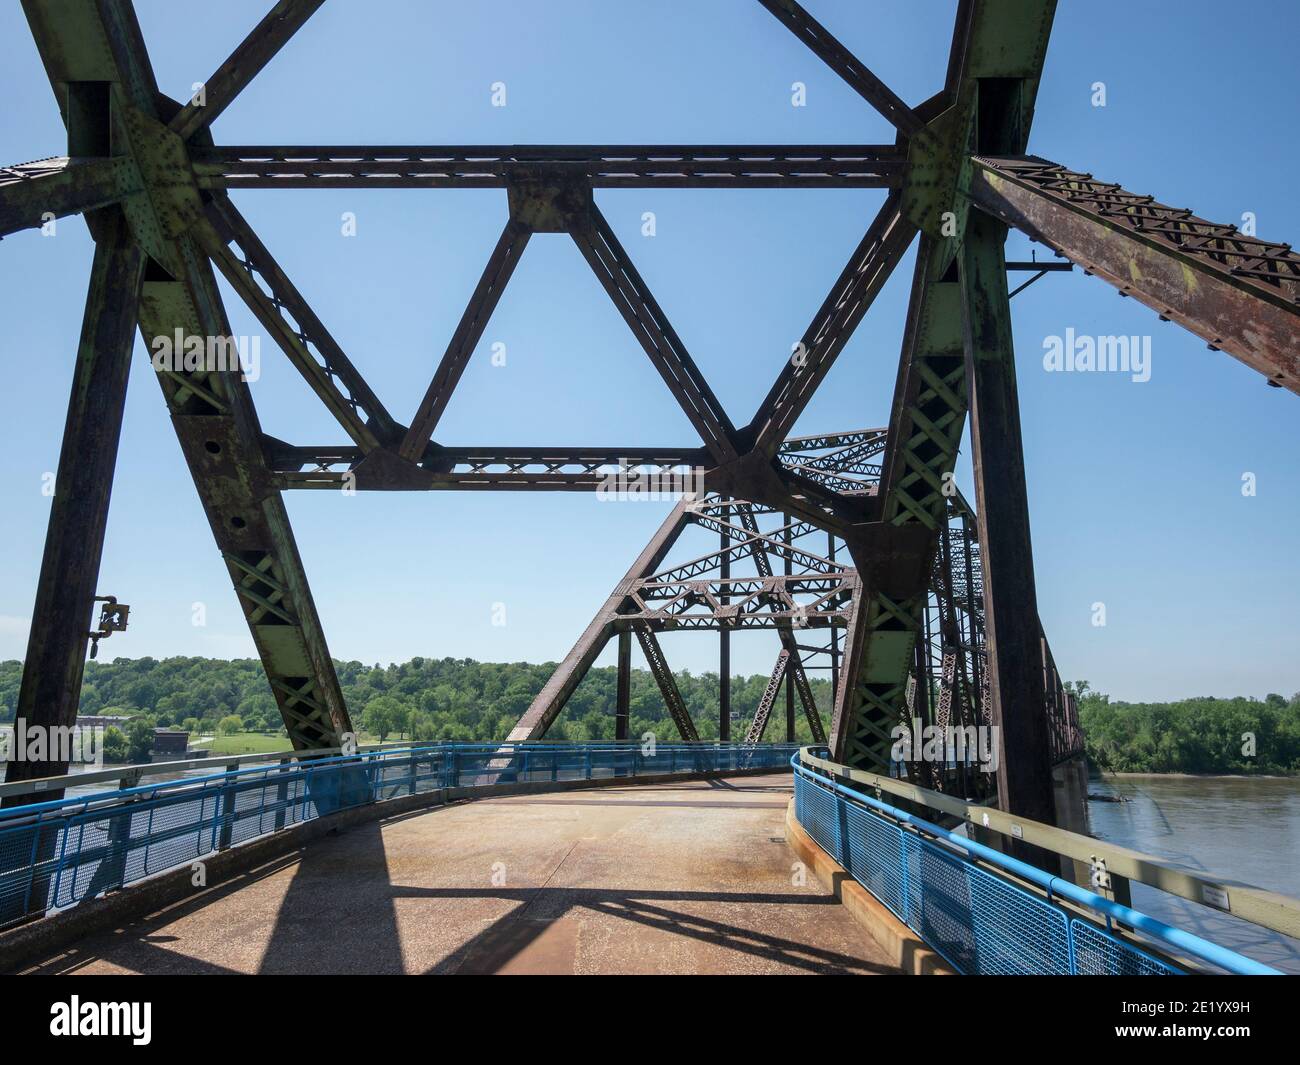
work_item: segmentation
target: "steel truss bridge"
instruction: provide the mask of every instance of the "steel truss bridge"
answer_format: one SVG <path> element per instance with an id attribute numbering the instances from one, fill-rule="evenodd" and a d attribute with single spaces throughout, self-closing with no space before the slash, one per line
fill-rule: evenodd
<path id="1" fill-rule="evenodd" d="M 602 645 L 617 637 L 621 680 L 614 732 L 626 735 L 630 640 L 640 644 L 684 739 L 696 737 L 657 638 L 668 628 L 718 631 L 725 679 L 731 631 L 772 628 L 781 648 L 747 743 L 760 742 L 784 683 L 788 736 L 797 702 L 841 766 L 888 772 L 892 726 L 905 719 L 998 725 L 1003 745 L 995 788 L 1000 809 L 1053 824 L 1052 764 L 1079 752 L 1078 728 L 1038 623 L 1004 251 L 1009 226 L 1261 373 L 1269 385 L 1300 392 L 1300 258 L 1286 245 L 1258 239 L 1026 151 L 1055 4 L 1052 0 L 960 0 L 947 67 L 930 98 L 910 107 L 794 0 L 757 0 L 896 129 L 893 143 L 833 145 L 217 145 L 210 126 L 323 2 L 280 0 L 206 82 L 203 101 L 177 102 L 161 93 L 129 0 L 22 0 L 68 135 L 62 155 L 0 169 L 0 236 L 80 212 L 96 247 L 17 715 L 31 724 L 70 725 L 76 716 L 134 335 L 221 338 L 231 333 L 215 278 L 223 276 L 338 422 L 340 438 L 323 446 L 282 441 L 262 431 L 249 387 L 233 370 L 170 368 L 156 375 L 175 431 L 295 749 L 338 749 L 352 727 L 282 497 L 289 489 L 598 491 L 613 471 L 649 476 L 685 467 L 702 469 L 702 491 L 676 508 L 514 730 L 513 740 L 542 737 Z M 887 197 L 769 391 L 747 421 L 732 420 L 598 206 L 593 190 L 608 188 L 884 188 Z M 234 204 L 229 191 L 265 188 L 499 188 L 507 195 L 510 216 L 409 425 L 392 415 Z M 698 446 L 661 448 L 467 445 L 440 437 L 440 419 L 529 240 L 537 233 L 570 236 L 700 437 Z M 918 249 L 889 425 L 873 430 L 792 439 L 791 431 L 893 270 L 913 244 Z M 686 525 L 717 534 L 717 551 L 665 569 L 667 551 Z M 973 506 L 950 488 L 959 442 L 969 424 L 975 483 Z M 806 670 L 827 665 L 836 692 L 827 722 L 812 701 Z M 63 772 L 62 763 L 12 762 L 11 782 Z M 729 691 L 724 678 L 720 722 L 729 729 Z M 933 787 L 969 788 L 935 771 Z"/>

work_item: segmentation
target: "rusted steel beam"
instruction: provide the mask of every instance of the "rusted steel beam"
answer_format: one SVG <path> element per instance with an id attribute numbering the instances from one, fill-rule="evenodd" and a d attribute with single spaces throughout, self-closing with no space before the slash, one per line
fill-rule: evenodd
<path id="1" fill-rule="evenodd" d="M 823 573 L 839 573 L 845 568 L 795 546 L 783 544 L 771 537 L 755 534 L 742 541 L 732 542 L 729 533 L 734 527 L 724 523 L 714 523 L 710 519 L 692 516 L 695 523 L 707 528 L 719 528 L 729 544 L 727 548 L 680 564 L 656 574 L 651 579 L 664 582 L 689 580 L 739 560 L 743 556 L 762 557 L 765 564 L 771 566 L 766 556 L 770 553 L 783 558 L 796 560 L 802 569 Z"/>
<path id="2" fill-rule="evenodd" d="M 663 447 L 594 445 L 590 446 L 500 445 L 489 444 L 480 446 L 432 446 L 424 465 L 433 470 L 453 470 L 462 467 L 557 465 L 607 466 L 613 468 L 646 465 L 692 465 L 708 457 L 702 447 Z M 273 469 L 278 472 L 293 472 L 307 465 L 329 467 L 358 462 L 365 454 L 357 445 L 290 445 L 267 437 L 268 453 Z"/>
<path id="3" fill-rule="evenodd" d="M 1300 257 L 1288 246 L 1244 235 L 1230 225 L 1217 224 L 1044 159 L 1029 156 L 979 157 L 972 159 L 971 200 L 977 207 L 1049 246 L 1157 312 L 1263 374 L 1271 384 L 1300 393 Z"/>
<path id="4" fill-rule="evenodd" d="M 601 609 L 514 727 L 507 738 L 513 742 L 542 738 L 615 631 L 614 618 L 627 603 L 628 595 L 636 583 L 658 567 L 686 524 L 687 510 L 685 502 L 679 502 L 629 569 Z"/>
<path id="5" fill-rule="evenodd" d="M 76 719 L 122 421 L 145 255 L 131 240 L 121 217 L 104 221 L 93 262 L 28 643 L 15 717 L 31 728 L 72 727 Z M 55 758 L 32 759 L 13 757 L 7 763 L 6 780 L 11 782 L 67 773 L 68 761 Z"/>
<path id="6" fill-rule="evenodd" d="M 821 745 L 826 744 L 826 734 L 803 664 L 800 653 L 800 647 L 791 630 L 783 630 L 781 634 L 784 648 L 791 654 L 790 662 L 787 668 L 787 685 L 792 681 L 810 728 L 810 732 L 814 743 Z M 790 738 L 793 742 L 793 723 L 790 727 Z M 832 638 L 838 630 L 831 628 Z"/>
<path id="7" fill-rule="evenodd" d="M 851 570 L 836 574 L 803 574 L 723 578 L 716 576 L 699 580 L 679 581 L 641 580 L 627 591 L 627 602 L 615 620 L 620 624 L 628 621 L 647 622 L 659 630 L 683 629 L 756 628 L 783 630 L 791 628 L 823 628 L 847 622 L 846 604 L 856 592 L 856 576 Z M 810 603 L 799 603 L 797 596 L 814 596 Z M 724 595 L 730 598 L 728 605 L 721 602 Z"/>
<path id="8" fill-rule="evenodd" d="M 121 158 L 81 158 L 55 157 L 0 168 L 0 237 L 26 229 L 42 227 L 51 219 L 94 210 L 119 201 L 127 195 L 139 190 L 138 176 L 128 160 Z"/>
<path id="9" fill-rule="evenodd" d="M 322 4 L 324 0 L 280 0 L 203 85 L 203 103 L 190 102 L 175 115 L 168 125 L 183 140 L 188 140 L 213 122 Z"/>
<path id="10" fill-rule="evenodd" d="M 615 723 L 615 740 L 626 740 L 629 734 L 630 712 L 631 634 L 625 630 L 617 634 L 617 665 Z"/>
<path id="11" fill-rule="evenodd" d="M 758 0 L 784 25 L 905 136 L 917 134 L 925 126 L 920 117 L 795 0 Z"/>
<path id="12" fill-rule="evenodd" d="M 781 454 L 802 454 L 823 451 L 837 451 L 859 445 L 872 445 L 883 442 L 887 431 L 887 426 L 842 433 L 816 434 L 801 436 L 787 437 L 780 450 Z"/>
<path id="13" fill-rule="evenodd" d="M 762 742 L 769 722 L 776 696 L 785 678 L 788 665 L 791 659 L 791 652 L 784 648 L 777 655 L 774 665 L 743 742 L 747 745 L 755 745 Z"/>
<path id="14" fill-rule="evenodd" d="M 541 739 L 550 727 L 615 632 L 607 610 L 602 610 L 588 626 L 508 735 L 507 742 L 519 742 Z"/>
<path id="15" fill-rule="evenodd" d="M 633 629 L 652 673 L 659 687 L 667 709 L 683 740 L 687 742 L 698 742 L 700 738 L 658 641 L 652 630 L 645 626 L 638 625 Z"/>
<path id="16" fill-rule="evenodd" d="M 251 393 L 237 371 L 158 375 L 177 436 L 291 740 L 297 750 L 338 746 L 352 727 L 281 495 L 275 489 L 258 445 L 260 431 Z M 178 327 L 187 335 L 210 336 L 230 335 L 211 267 L 195 245 L 182 247 L 188 267 L 184 281 L 149 280 L 145 283 L 140 316 L 141 331 L 146 337 L 171 336 Z"/>
<path id="17" fill-rule="evenodd" d="M 739 455 L 734 441 L 735 429 L 725 411 L 636 269 L 603 215 L 593 203 L 590 207 L 588 225 L 574 227 L 570 235 L 705 444 L 716 465 L 735 460 Z"/>
<path id="18" fill-rule="evenodd" d="M 392 451 L 378 452 L 399 475 L 391 477 L 360 464 L 367 454 L 356 446 L 295 446 L 264 436 L 264 448 L 277 485 L 282 488 L 335 490 L 345 486 L 357 490 L 452 490 L 601 491 L 612 494 L 653 493 L 660 496 L 698 490 L 698 471 L 710 458 L 703 448 L 514 447 L 490 445 L 480 448 L 430 446 L 421 467 L 404 462 Z"/>
<path id="19" fill-rule="evenodd" d="M 94 0 L 22 0 L 22 6 L 64 121 L 71 133 L 78 124 L 77 99 L 69 90 L 69 84 L 110 83 L 116 86 L 125 100 L 140 108 L 154 108 L 159 88 L 146 53 L 133 6 L 128 3 L 99 4 Z"/>
<path id="20" fill-rule="evenodd" d="M 780 374 L 749 425 L 756 435 L 756 447 L 774 456 L 878 293 L 909 246 L 915 230 L 900 214 L 900 198 L 892 194 L 881 208 L 792 355 L 783 366 Z"/>
<path id="21" fill-rule="evenodd" d="M 426 393 L 399 448 L 399 454 L 408 461 L 417 462 L 423 458 L 438 423 L 488 322 L 532 235 L 528 227 L 513 219 L 508 220 L 452 337 Z"/>
<path id="22" fill-rule="evenodd" d="M 1055 10 L 1055 0 L 963 0 L 959 7 L 944 92 L 921 107 L 937 136 L 912 139 L 911 218 L 923 228 L 875 507 L 881 523 L 870 538 L 848 541 L 863 587 L 847 636 L 832 728 L 832 747 L 839 762 L 888 772 L 892 726 L 904 719 L 908 675 L 927 600 L 927 581 L 937 536 L 951 491 L 949 487 L 965 423 L 967 405 L 961 323 L 961 295 L 954 261 L 959 242 L 940 225 L 941 218 L 964 224 L 968 199 L 959 192 L 962 159 L 973 136 L 978 151 L 1024 151 Z"/>
<path id="23" fill-rule="evenodd" d="M 793 631 L 794 622 L 778 621 L 777 626 L 782 644 L 789 657 L 786 669 L 786 740 L 793 743 L 795 728 L 795 693 L 796 687 L 815 743 L 825 743 L 825 734 L 803 666 L 798 643 Z M 788 514 L 783 516 L 782 529 L 767 542 L 780 543 L 784 575 L 788 582 L 793 580 L 794 549 L 793 544 L 793 525 Z M 770 561 L 765 553 L 759 552 L 756 547 L 754 554 L 755 563 L 760 573 L 771 574 Z M 749 508 L 740 507 L 747 528 L 757 532 L 756 522 Z M 804 617 L 797 621 L 802 628 L 808 623 Z M 757 544 L 757 536 L 751 538 L 751 543 Z"/>
<path id="24" fill-rule="evenodd" d="M 231 201 L 222 195 L 206 206 L 209 225 L 196 226 L 195 235 L 227 281 L 272 336 L 293 365 L 356 444 L 368 452 L 397 438 L 400 428 L 357 369 Z"/>
<path id="25" fill-rule="evenodd" d="M 294 746 L 300 748 L 338 747 L 351 726 L 282 500 L 265 465 L 257 417 L 247 385 L 236 368 L 209 366 L 206 357 L 196 368 L 162 367 L 157 376 L 172 415 L 172 422 Z M 131 4 L 79 0 L 24 0 L 24 8 L 69 131 L 69 142 L 108 142 L 110 129 L 117 134 L 148 187 L 148 194 L 130 198 L 121 205 L 133 238 L 159 265 L 146 271 L 137 313 L 141 332 L 155 354 L 157 338 L 194 337 L 227 342 L 230 332 L 212 268 L 188 231 L 202 220 L 202 201 L 185 158 L 185 146 L 165 124 L 181 107 L 160 94 Z M 84 92 L 86 85 L 104 87 L 103 93 Z"/>
<path id="26" fill-rule="evenodd" d="M 938 529 L 947 503 L 943 478 L 954 466 L 965 422 L 965 378 L 960 327 L 960 294 L 958 284 L 943 271 L 944 248 L 933 237 L 922 235 L 904 334 L 898 381 L 882 465 L 879 505 L 881 521 L 922 545 Z M 892 583 L 888 589 L 864 580 L 864 600 L 857 605 L 846 636 L 845 658 L 832 726 L 832 742 L 839 755 L 859 767 L 889 768 L 890 728 L 904 717 L 903 696 L 927 589 L 928 566 L 922 565 L 879 575 Z M 865 571 L 870 560 L 849 544 L 856 566 Z"/>
<path id="27" fill-rule="evenodd" d="M 1008 293 L 1003 251 L 1007 227 L 993 218 L 974 214 L 968 221 L 961 259 L 962 321 L 971 415 L 971 437 L 982 570 L 992 725 L 998 727 L 1002 752 L 998 765 L 999 809 L 1053 825 L 1056 820 L 1049 723 L 1042 672 L 1042 645 L 1037 610 L 1025 472 Z"/>
<path id="28" fill-rule="evenodd" d="M 719 739 L 724 742 L 729 741 L 731 733 L 731 630 L 724 627 L 719 631 Z M 731 528 L 725 525 L 719 529 L 719 576 L 725 583 L 731 576 Z M 730 603 L 730 596 L 725 592 L 726 584 L 719 600 L 725 609 Z"/>
<path id="29" fill-rule="evenodd" d="M 894 145 L 654 145 L 286 146 L 195 146 L 190 156 L 201 188 L 505 188 L 520 169 L 556 178 L 583 179 L 595 188 L 860 188 L 897 187 L 901 182 L 906 156 Z"/>

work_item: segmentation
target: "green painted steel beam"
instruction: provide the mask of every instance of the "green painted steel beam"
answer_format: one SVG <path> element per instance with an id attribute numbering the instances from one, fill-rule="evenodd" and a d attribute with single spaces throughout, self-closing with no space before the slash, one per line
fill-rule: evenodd
<path id="1" fill-rule="evenodd" d="M 863 581 L 863 591 L 846 635 L 843 681 L 837 693 L 831 740 L 838 760 L 857 768 L 888 769 L 893 727 L 906 719 L 907 678 L 927 593 L 927 580 L 945 507 L 956 486 L 950 483 L 967 414 L 961 287 L 957 264 L 969 210 L 970 154 L 982 147 L 981 138 L 1025 148 L 1055 8 L 1054 0 L 977 0 L 960 6 L 946 90 L 917 111 L 927 118 L 926 135 L 912 137 L 902 195 L 905 215 L 922 231 L 878 499 L 880 526 L 898 530 L 899 563 L 889 570 L 879 562 L 881 536 L 847 542 Z M 906 554 L 903 538 L 917 556 Z"/>
<path id="2" fill-rule="evenodd" d="M 68 130 L 70 147 L 108 146 L 131 161 L 141 179 L 141 190 L 123 199 L 121 209 L 132 240 L 147 256 L 138 314 L 139 329 L 152 352 L 157 338 L 199 337 L 207 343 L 231 337 L 212 268 L 193 235 L 205 222 L 203 202 L 181 135 L 167 126 L 182 109 L 158 91 L 131 4 L 79 0 L 24 0 L 24 7 Z M 182 449 L 294 746 L 300 749 L 339 747 L 353 731 L 282 499 L 264 459 L 261 430 L 247 384 L 229 361 L 188 370 L 178 361 L 157 374 Z M 54 611 L 48 623 L 57 628 L 73 623 L 68 612 Z M 99 241 L 105 237 L 91 217 L 92 232 Z"/>
<path id="3" fill-rule="evenodd" d="M 24 667 L 15 716 L 30 728 L 71 727 L 76 719 L 125 402 L 137 309 L 145 265 L 145 255 L 131 240 L 121 216 L 101 220 L 84 315 Z M 6 780 L 11 782 L 65 773 L 68 763 L 55 758 L 33 759 L 15 758 L 7 763 Z"/>
<path id="4" fill-rule="evenodd" d="M 1027 492 L 1004 249 L 1007 227 L 981 212 L 974 212 L 967 228 L 961 259 L 962 316 L 968 387 L 970 395 L 972 459 L 975 471 L 976 511 L 983 574 L 990 724 L 996 728 L 1000 753 L 997 771 L 999 803 L 1004 810 L 1045 823 L 1056 823 L 1051 741 L 1044 694 L 1044 655 L 1038 623 Z"/>
<path id="5" fill-rule="evenodd" d="M 129 195 L 140 191 L 139 177 L 129 160 L 122 158 L 80 158 L 56 157 L 8 167 L 0 167 L 0 237 L 25 229 L 42 227 L 52 220 L 73 214 L 90 212 L 120 201 Z"/>

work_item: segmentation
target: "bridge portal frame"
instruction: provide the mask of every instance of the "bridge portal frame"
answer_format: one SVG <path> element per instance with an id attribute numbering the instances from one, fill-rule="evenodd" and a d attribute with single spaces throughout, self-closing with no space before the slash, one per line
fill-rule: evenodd
<path id="1" fill-rule="evenodd" d="M 111 483 L 116 448 L 89 446 L 87 405 L 103 406 L 102 430 L 121 422 L 116 390 L 102 378 L 126 357 L 121 323 L 134 315 L 144 336 L 229 337 L 214 266 L 257 316 L 340 425 L 348 442 L 321 447 L 290 444 L 262 433 L 249 389 L 232 370 L 168 370 L 157 375 L 181 446 L 295 748 L 336 747 L 352 729 L 281 495 L 284 489 L 592 491 L 615 469 L 661 474 L 679 465 L 703 467 L 706 490 L 792 515 L 842 539 L 862 587 L 844 640 L 830 740 L 839 761 L 864 768 L 888 764 L 888 726 L 901 717 L 958 445 L 969 412 L 976 444 L 978 516 L 990 563 L 983 589 L 990 630 L 990 706 L 1004 741 L 1003 807 L 1048 819 L 1050 745 L 1032 663 L 1045 664 L 1039 643 L 1000 224 L 1015 225 L 1265 373 L 1270 383 L 1299 391 L 1296 299 L 1300 260 L 1288 247 L 1254 239 L 1025 155 L 1055 0 L 960 0 L 943 88 L 913 109 L 794 0 L 757 0 L 896 128 L 889 145 L 483 146 L 216 146 L 208 127 L 319 8 L 323 0 L 280 0 L 205 84 L 205 98 L 181 104 L 160 94 L 130 0 L 22 0 L 67 130 L 67 155 L 0 170 L 0 235 L 82 212 L 105 262 L 94 276 L 61 463 Z M 595 203 L 593 189 L 634 186 L 701 188 L 884 188 L 885 202 L 757 412 L 744 426 L 734 425 Z M 410 426 L 396 421 L 232 204 L 228 190 L 264 187 L 504 187 L 511 215 Z M 434 440 L 440 416 L 531 233 L 569 233 L 702 440 L 693 448 L 447 446 Z M 879 484 L 873 493 L 845 493 L 777 460 L 783 443 L 891 272 L 919 234 L 919 250 Z M 18 712 L 31 725 L 74 721 L 109 494 L 106 488 L 71 510 L 61 501 L 52 512 Z M 13 763 L 9 780 L 58 772 L 58 764 Z M 70 560 L 80 577 L 60 588 L 60 559 Z M 1261 321 L 1247 336 L 1223 321 Z"/>

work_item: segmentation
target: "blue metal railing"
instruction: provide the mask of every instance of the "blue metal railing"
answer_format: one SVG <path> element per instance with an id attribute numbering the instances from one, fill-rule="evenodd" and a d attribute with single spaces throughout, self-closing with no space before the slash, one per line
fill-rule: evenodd
<path id="1" fill-rule="evenodd" d="M 797 820 L 820 847 L 959 972 L 972 974 L 1173 975 L 1188 971 L 1119 935 L 1116 924 L 1137 930 L 1166 948 L 1234 974 L 1278 974 L 1277 970 L 1108 899 L 847 786 L 802 764 L 798 753 L 790 759 L 795 772 L 795 812 Z"/>
<path id="2" fill-rule="evenodd" d="M 515 784 L 785 768 L 794 745 L 705 745 L 657 744 L 652 750 L 625 744 L 439 744 L 306 759 L 274 754 L 275 763 L 0 809 L 0 928 L 181 866 L 215 852 L 334 812 L 401 796 L 451 789 Z M 75 786 L 76 777 L 68 777 L 57 786 Z"/>

